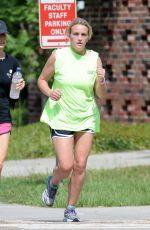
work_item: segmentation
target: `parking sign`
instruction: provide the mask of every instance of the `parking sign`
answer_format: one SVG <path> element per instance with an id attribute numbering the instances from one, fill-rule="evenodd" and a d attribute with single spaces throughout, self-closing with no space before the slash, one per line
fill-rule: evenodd
<path id="1" fill-rule="evenodd" d="M 77 14 L 76 11 L 76 0 L 39 0 L 39 19 L 40 39 L 40 44 L 41 48 L 46 49 L 65 47 L 69 45 L 69 40 L 66 35 L 66 29 L 69 25 L 71 21 L 75 19 Z"/>

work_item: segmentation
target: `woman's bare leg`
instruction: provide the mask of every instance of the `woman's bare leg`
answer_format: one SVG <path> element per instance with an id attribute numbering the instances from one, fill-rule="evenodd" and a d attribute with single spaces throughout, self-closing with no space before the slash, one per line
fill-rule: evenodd
<path id="1" fill-rule="evenodd" d="M 0 176 L 2 171 L 2 170 L 4 162 L 5 158 L 6 159 L 8 147 L 10 137 L 10 133 L 8 133 L 0 135 Z"/>
<path id="2" fill-rule="evenodd" d="M 91 149 L 93 137 L 93 134 L 91 133 L 86 132 L 84 133 L 80 132 L 75 135 L 75 156 L 72 174 L 69 186 L 68 197 L 68 205 L 72 205 L 75 206 L 79 196 L 84 182 L 86 169 L 87 160 Z"/>
<path id="3" fill-rule="evenodd" d="M 63 138 L 58 137 L 54 137 L 53 140 L 53 144 L 57 159 L 57 164 L 54 169 L 53 172 L 53 176 L 52 183 L 56 185 L 63 179 L 69 176 L 70 172 L 72 171 L 73 165 L 73 159 L 74 161 L 73 152 L 73 137 Z"/>

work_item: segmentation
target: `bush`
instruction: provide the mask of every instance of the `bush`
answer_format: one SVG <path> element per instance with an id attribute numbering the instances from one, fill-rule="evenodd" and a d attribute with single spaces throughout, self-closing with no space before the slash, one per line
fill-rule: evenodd
<path id="1" fill-rule="evenodd" d="M 118 151 L 137 150 L 146 149 L 150 148 L 149 134 L 150 132 L 150 124 L 145 123 L 141 124 L 125 124 L 113 122 L 104 122 L 104 120 L 101 124 L 101 132 L 96 134 L 93 142 L 92 153 L 100 153 Z M 53 156 L 54 154 L 51 141 L 50 140 L 50 133 L 49 128 L 46 124 L 38 122 L 33 124 L 28 125 L 19 127 L 14 127 L 12 130 L 11 140 L 10 144 L 9 149 L 8 159 L 16 159 L 31 158 L 46 157 Z"/>
<path id="2" fill-rule="evenodd" d="M 27 115 L 28 111 L 27 110 L 26 102 L 21 103 L 20 101 L 18 102 L 17 103 L 15 107 L 15 109 L 11 109 L 11 113 L 13 122 L 13 124 L 15 127 L 19 127 L 23 125 L 27 124 L 28 120 Z"/>

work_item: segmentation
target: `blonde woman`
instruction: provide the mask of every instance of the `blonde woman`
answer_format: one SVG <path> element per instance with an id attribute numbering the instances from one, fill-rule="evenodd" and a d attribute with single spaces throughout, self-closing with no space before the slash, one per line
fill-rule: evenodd
<path id="1" fill-rule="evenodd" d="M 100 116 L 98 108 L 95 101 L 94 92 L 102 101 L 105 96 L 105 70 L 103 69 L 101 60 L 97 52 L 87 49 L 86 45 L 92 36 L 92 29 L 88 22 L 81 18 L 76 18 L 70 25 L 67 31 L 67 34 L 70 40 L 70 47 L 58 49 L 53 52 L 47 61 L 38 79 L 38 85 L 43 94 L 49 97 L 42 114 L 41 121 L 47 123 L 51 129 L 51 136 L 57 159 L 57 164 L 53 171 L 53 175 L 47 178 L 46 188 L 43 193 L 42 198 L 43 202 L 48 206 L 52 206 L 61 180 L 70 176 L 70 182 L 68 186 L 68 199 L 63 221 L 66 222 L 79 222 L 80 220 L 76 213 L 75 208 L 78 199 L 84 182 L 85 177 L 87 160 L 92 146 L 93 137 L 95 132 L 99 132 L 100 128 Z M 49 78 L 53 78 L 54 80 L 52 88 L 49 87 L 48 82 Z"/>

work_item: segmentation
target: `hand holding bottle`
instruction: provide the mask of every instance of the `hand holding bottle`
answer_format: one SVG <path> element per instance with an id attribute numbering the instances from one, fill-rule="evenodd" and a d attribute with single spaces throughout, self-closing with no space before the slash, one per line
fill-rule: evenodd
<path id="1" fill-rule="evenodd" d="M 13 73 L 11 86 L 10 89 L 10 98 L 13 99 L 18 99 L 20 95 L 20 90 L 23 89 L 24 85 L 25 87 L 25 83 L 22 77 L 21 69 L 18 67 L 17 66 L 16 72 Z"/>
<path id="2" fill-rule="evenodd" d="M 25 81 L 22 79 L 20 79 L 18 83 L 16 85 L 16 90 L 22 90 L 23 89 L 25 85 Z"/>

